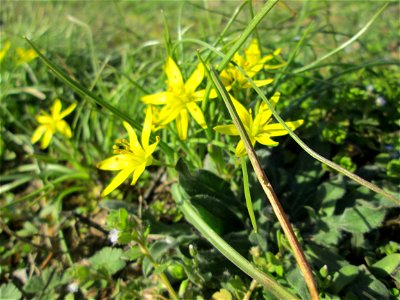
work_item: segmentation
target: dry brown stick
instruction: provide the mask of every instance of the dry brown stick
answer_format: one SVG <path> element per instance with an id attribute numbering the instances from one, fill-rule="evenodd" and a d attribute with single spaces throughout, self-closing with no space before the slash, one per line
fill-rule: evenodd
<path id="1" fill-rule="evenodd" d="M 54 255 L 53 251 L 52 253 L 51 251 L 46 257 L 44 261 L 42 263 L 39 268 L 42 272 L 43 271 L 53 257 Z"/>
<path id="2" fill-rule="evenodd" d="M 249 158 L 258 179 L 266 195 L 283 230 L 293 251 L 296 260 L 303 275 L 312 299 L 315 300 L 319 300 L 319 296 L 315 280 L 312 273 L 301 246 L 296 237 L 289 221 L 280 203 L 278 198 L 273 189 L 260 163 L 246 131 L 241 121 L 229 95 L 222 83 L 216 71 L 212 69 L 210 74 L 213 82 L 216 86 L 217 90 L 220 92 L 235 125 L 239 132 L 241 140 L 243 141 Z"/>

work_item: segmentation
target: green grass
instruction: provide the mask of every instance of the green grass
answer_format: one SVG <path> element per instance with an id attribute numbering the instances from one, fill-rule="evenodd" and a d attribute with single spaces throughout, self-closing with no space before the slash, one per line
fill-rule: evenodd
<path id="1" fill-rule="evenodd" d="M 111 155 L 115 139 L 127 136 L 121 120 L 122 114 L 142 126 L 145 114 L 141 96 L 166 90 L 166 78 L 163 68 L 168 54 L 174 56 L 186 80 L 198 64 L 197 51 L 215 68 L 222 63 L 214 48 L 228 54 L 249 23 L 252 15 L 248 5 L 238 1 L 195 1 L 29 2 L 3 1 L 1 13 L 1 50 L 8 40 L 12 46 L 1 63 L 0 215 L 0 298 L 96 298 L 141 299 L 150 293 L 154 297 L 173 297 L 174 292 L 183 299 L 209 299 L 223 288 L 236 299 L 273 299 L 268 280 L 282 293 L 289 293 L 306 300 L 309 295 L 288 243 L 253 173 L 249 168 L 249 186 L 258 230 L 255 234 L 247 212 L 240 161 L 232 154 L 238 138 L 217 134 L 212 127 L 232 122 L 221 98 L 201 103 L 209 129 L 204 131 L 192 118 L 189 124 L 189 140 L 179 142 L 174 123 L 157 132 L 163 143 L 154 156 L 161 164 L 178 165 L 177 169 L 160 166 L 149 166 L 134 187 L 126 182 L 104 199 L 100 194 L 116 174 L 97 170 L 96 164 Z M 362 29 L 384 4 L 379 2 L 290 1 L 278 3 L 251 34 L 259 38 L 264 56 L 280 47 L 282 59 L 291 62 L 287 67 L 260 72 L 256 78 L 280 78 L 271 85 L 260 88 L 268 99 L 276 90 L 282 94 L 276 110 L 284 120 L 304 119 L 306 123 L 295 132 L 312 149 L 345 168 L 368 180 L 399 198 L 399 118 L 399 64 L 398 57 L 399 7 L 392 1 L 365 33 L 346 48 L 309 69 L 309 65 L 346 42 Z M 362 187 L 314 160 L 288 136 L 279 138 L 279 147 L 271 148 L 256 144 L 256 152 L 298 236 L 313 271 L 321 299 L 393 299 L 399 295 L 398 206 L 389 200 Z M 56 133 L 49 148 L 43 151 L 29 140 L 38 124 L 35 115 L 50 108 L 55 98 L 60 98 L 65 108 L 76 100 L 79 107 L 66 118 L 74 135 L 69 140 Z M 50 61 L 101 101 L 97 103 L 87 95 L 78 92 L 58 77 L 39 58 L 17 66 L 16 48 L 31 49 L 24 37 L 29 38 Z M 260 98 L 254 90 L 233 89 L 232 93 L 248 108 L 257 109 Z M 114 228 L 120 232 L 118 243 L 111 244 L 109 234 Z M 260 1 L 252 1 L 255 15 L 265 4 Z M 223 30 L 239 7 L 236 17 L 221 37 Z M 117 114 L 104 107 L 104 102 L 116 109 Z M 71 283 L 79 287 L 76 293 L 71 292 Z M 204 79 L 201 89 L 210 84 Z M 249 38 L 241 49 L 248 47 Z M 240 269 L 259 281 L 254 281 Z"/>

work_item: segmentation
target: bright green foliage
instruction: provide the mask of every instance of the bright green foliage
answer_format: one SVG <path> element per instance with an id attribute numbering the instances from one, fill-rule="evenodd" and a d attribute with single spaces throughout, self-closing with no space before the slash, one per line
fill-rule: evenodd
<path id="1" fill-rule="evenodd" d="M 90 266 L 98 272 L 101 273 L 112 275 L 120 270 L 125 267 L 125 261 L 121 260 L 121 256 L 123 251 L 120 249 L 116 249 L 105 247 L 89 259 Z"/>
<path id="2" fill-rule="evenodd" d="M 183 203 L 189 203 L 196 214 L 252 267 L 263 272 L 287 292 L 303 299 L 309 299 L 308 291 L 288 243 L 249 164 L 248 183 L 257 229 L 255 234 L 247 211 L 240 163 L 234 154 L 246 155 L 246 151 L 237 136 L 228 112 L 207 78 L 207 71 L 196 56 L 197 51 L 208 67 L 215 67 L 238 106 L 261 163 L 293 226 L 313 270 L 322 299 L 396 299 L 400 294 L 398 227 L 398 208 L 395 203 L 352 182 L 308 156 L 290 138 L 236 66 L 245 70 L 282 117 L 305 143 L 317 152 L 399 198 L 400 170 L 400 95 L 397 40 L 399 31 L 397 6 L 391 3 L 357 40 L 333 55 L 323 58 L 358 32 L 382 6 L 379 2 L 280 1 L 246 37 L 252 17 L 266 6 L 262 1 L 202 1 L 82 2 L 58 2 L 6 1 L 2 3 L 0 37 L 0 216 L 0 299 L 172 299 L 167 281 L 180 299 L 276 299 L 272 290 L 264 288 L 227 259 L 194 228 L 183 211 Z M 43 60 L 22 37 L 26 35 L 47 60 Z M 123 172 L 114 174 L 96 169 L 98 163 L 101 169 Z M 229 52 L 231 62 L 222 68 Z M 272 96 L 281 94 L 279 102 Z"/>
<path id="3" fill-rule="evenodd" d="M 0 285 L 0 298 L 3 299 L 17 299 L 21 298 L 22 295 L 20 291 L 16 288 L 14 284 L 10 283 L 8 284 L 4 284 Z"/>

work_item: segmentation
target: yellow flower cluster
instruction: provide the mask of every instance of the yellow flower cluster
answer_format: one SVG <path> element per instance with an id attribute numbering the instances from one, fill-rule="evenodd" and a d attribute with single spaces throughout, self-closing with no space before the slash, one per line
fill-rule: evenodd
<path id="1" fill-rule="evenodd" d="M 16 49 L 16 57 L 15 55 L 16 61 L 16 65 L 20 65 L 26 63 L 28 63 L 35 59 L 38 56 L 36 52 L 32 49 L 26 49 L 28 50 L 18 47 Z M 1 48 L 0 53 L 0 63 L 2 63 L 8 52 L 11 47 L 11 42 L 7 40 Z"/>
<path id="2" fill-rule="evenodd" d="M 119 139 L 114 146 L 114 155 L 97 164 L 98 169 L 112 171 L 118 171 L 118 173 L 104 190 L 101 196 L 106 196 L 118 187 L 132 174 L 131 186 L 135 184 L 146 168 L 153 163 L 153 154 L 159 142 L 159 137 L 150 145 L 150 136 L 152 131 L 156 131 L 175 121 L 178 136 L 180 140 L 186 140 L 188 136 L 189 116 L 203 129 L 207 128 L 207 123 L 203 112 L 198 104 L 205 96 L 205 89 L 199 89 L 205 75 L 204 66 L 200 63 L 186 81 L 176 63 L 172 57 L 168 57 L 164 69 L 167 79 L 167 87 L 165 91 L 143 96 L 141 99 L 143 103 L 148 104 L 147 108 L 140 142 L 133 128 L 126 122 L 122 123 L 128 132 L 129 140 Z M 271 123 L 272 114 L 265 103 L 258 105 L 257 113 L 253 116 L 252 110 L 247 110 L 244 105 L 232 97 L 233 103 L 253 145 L 257 142 L 271 147 L 279 144 L 271 138 L 286 135 L 287 132 L 280 123 Z M 40 125 L 32 135 L 32 143 L 35 143 L 41 139 L 41 148 L 47 148 L 53 136 L 57 131 L 68 138 L 72 135 L 70 126 L 62 119 L 74 110 L 76 104 L 71 105 L 65 110 L 61 112 L 61 102 L 57 99 L 51 108 L 51 114 L 43 113 L 36 117 Z M 252 78 L 266 68 L 274 68 L 265 64 L 279 55 L 280 49 L 276 50 L 273 54 L 262 56 L 257 40 L 253 40 L 244 52 L 244 57 L 237 53 L 233 56 L 233 62 L 239 66 Z M 250 87 L 244 75 L 233 66 L 230 66 L 221 72 L 221 78 L 227 90 Z M 229 135 L 239 135 L 238 129 L 232 124 L 213 127 L 217 132 Z M 235 153 L 239 157 L 246 154 L 243 141 L 238 142 Z M 303 124 L 303 119 L 291 122 L 286 122 L 287 126 L 293 130 Z M 271 78 L 259 80 L 254 80 L 257 86 L 263 86 L 273 82 Z M 27 61 L 35 57 L 29 53 L 20 52 L 21 59 Z M 270 100 L 273 105 L 277 104 L 280 94 L 276 93 Z M 216 91 L 212 90 L 209 94 L 210 100 L 217 97 Z"/>

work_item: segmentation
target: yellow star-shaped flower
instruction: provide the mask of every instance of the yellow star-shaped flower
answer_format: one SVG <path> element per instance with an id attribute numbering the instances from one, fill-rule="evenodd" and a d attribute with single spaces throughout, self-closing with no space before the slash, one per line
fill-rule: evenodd
<path id="1" fill-rule="evenodd" d="M 61 112 L 62 106 L 60 99 L 56 99 L 54 103 L 50 109 L 51 114 L 43 112 L 36 116 L 36 118 L 40 125 L 34 132 L 31 138 L 31 141 L 33 144 L 37 142 L 41 139 L 41 148 L 46 149 L 49 145 L 51 141 L 53 135 L 57 132 L 61 133 L 68 138 L 72 138 L 72 132 L 70 127 L 67 122 L 63 119 L 73 111 L 78 103 L 74 103 L 65 110 Z"/>
<path id="2" fill-rule="evenodd" d="M 261 57 L 261 52 L 257 40 L 253 39 L 248 48 L 244 51 L 245 57 L 241 56 L 239 53 L 235 53 L 233 57 L 233 61 L 245 71 L 250 78 L 254 77 L 258 73 L 265 67 L 266 62 L 271 60 L 280 53 L 280 49 L 278 49 L 272 54 Z M 241 88 L 250 88 L 251 86 L 247 81 L 245 77 L 235 66 L 229 65 L 226 69 L 222 71 L 220 75 L 223 83 L 228 90 L 232 88 L 235 85 Z M 259 87 L 264 86 L 272 82 L 274 80 L 271 78 L 267 79 L 261 80 L 254 80 L 255 84 Z"/>
<path id="3" fill-rule="evenodd" d="M 279 144 L 270 137 L 281 136 L 288 134 L 287 130 L 279 123 L 270 124 L 272 113 L 264 101 L 260 104 L 258 112 L 253 120 L 251 109 L 247 110 L 241 103 L 232 97 L 231 98 L 233 103 L 249 137 L 253 146 L 257 142 L 264 145 L 271 146 L 276 146 Z M 234 123 L 229 125 L 222 125 L 214 127 L 214 130 L 221 133 L 229 135 L 240 135 Z M 246 152 L 244 144 L 242 140 L 240 140 L 235 151 L 236 156 L 240 157 L 246 155 Z M 298 121 L 286 122 L 286 125 L 292 130 L 294 130 L 303 124 L 304 120 L 296 120 Z M 280 94 L 276 92 L 270 100 L 271 103 L 274 107 L 279 100 Z"/>
<path id="4" fill-rule="evenodd" d="M 22 48 L 18 48 L 16 49 L 17 57 L 17 65 L 23 64 L 24 63 L 28 63 L 36 58 L 39 55 L 32 49 L 30 49 L 26 50 Z"/>
<path id="5" fill-rule="evenodd" d="M 159 112 L 157 120 L 157 124 L 162 127 L 175 120 L 178 133 L 180 139 L 184 141 L 187 137 L 187 135 L 189 120 L 189 113 L 193 118 L 202 128 L 207 128 L 203 113 L 200 108 L 196 103 L 197 102 L 202 100 L 206 90 L 196 90 L 204 78 L 204 68 L 202 64 L 199 64 L 196 69 L 186 82 L 184 82 L 181 72 L 172 58 L 168 57 L 165 67 L 165 72 L 167 76 L 167 91 L 149 95 L 142 97 L 142 101 L 147 104 L 160 105 L 164 105 Z M 216 92 L 212 90 L 209 97 L 213 98 L 217 97 Z"/>
<path id="6" fill-rule="evenodd" d="M 117 142 L 113 147 L 115 155 L 102 161 L 96 165 L 98 169 L 112 171 L 120 171 L 102 193 L 102 196 L 106 196 L 114 190 L 120 185 L 133 173 L 133 178 L 130 185 L 134 185 L 147 166 L 151 165 L 153 161 L 152 153 L 154 152 L 159 141 L 159 137 L 156 137 L 156 142 L 150 145 L 149 142 L 152 125 L 152 110 L 150 105 L 147 109 L 144 123 L 141 138 L 141 145 L 134 130 L 127 122 L 122 123 L 128 132 L 129 138 L 129 143 L 126 139 L 117 140 Z"/>

